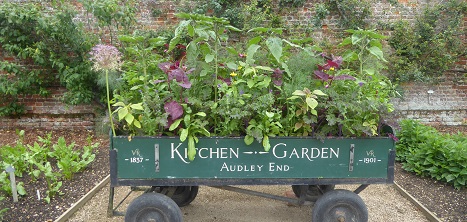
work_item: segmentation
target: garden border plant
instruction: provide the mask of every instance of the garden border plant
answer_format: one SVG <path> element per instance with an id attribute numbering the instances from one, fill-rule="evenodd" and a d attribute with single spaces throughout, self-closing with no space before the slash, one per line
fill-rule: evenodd
<path id="1" fill-rule="evenodd" d="M 15 145 L 4 145 L 0 147 L 0 164 L 3 170 L 11 165 L 15 170 L 14 172 L 17 179 L 17 190 L 20 197 L 31 193 L 35 193 L 35 190 L 29 191 L 24 188 L 25 179 L 29 179 L 36 182 L 39 178 L 45 179 L 47 186 L 46 195 L 42 199 L 49 204 L 51 200 L 55 195 L 61 195 L 62 180 L 72 180 L 75 173 L 82 172 L 95 158 L 95 151 L 99 143 L 92 143 L 88 137 L 89 145 L 83 147 L 82 150 L 77 150 L 74 143 L 67 144 L 64 138 L 60 137 L 56 143 L 51 142 L 51 132 L 44 138 L 38 137 L 36 142 L 32 145 L 23 143 L 24 130 L 17 130 L 18 139 Z M 12 194 L 10 180 L 8 175 L 4 170 L 0 174 L 0 192 L 3 196 Z M 29 177 L 25 177 L 26 173 Z"/>
<path id="2" fill-rule="evenodd" d="M 401 129 L 398 133 L 399 140 L 396 144 L 397 156 L 397 160 L 402 162 L 402 167 L 409 172 L 413 172 L 419 176 L 433 178 L 439 181 L 446 182 L 458 189 L 467 188 L 467 137 L 463 134 L 459 132 L 453 135 L 440 133 L 435 128 L 421 124 L 419 121 L 406 119 L 401 121 Z"/>

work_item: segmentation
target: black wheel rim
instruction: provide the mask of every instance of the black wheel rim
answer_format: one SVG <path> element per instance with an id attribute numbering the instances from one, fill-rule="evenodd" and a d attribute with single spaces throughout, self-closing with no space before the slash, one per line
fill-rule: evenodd
<path id="1" fill-rule="evenodd" d="M 327 211 L 325 214 L 325 218 L 326 218 L 325 222 L 357 222 L 362 221 L 362 215 L 360 211 L 356 208 L 350 204 L 346 203 L 338 203 Z"/>

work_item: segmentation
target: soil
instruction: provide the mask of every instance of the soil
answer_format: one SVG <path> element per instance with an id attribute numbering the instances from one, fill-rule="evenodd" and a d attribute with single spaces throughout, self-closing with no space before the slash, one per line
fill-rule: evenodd
<path id="1" fill-rule="evenodd" d="M 96 159 L 88 167 L 84 172 L 76 174 L 72 180 L 64 180 L 61 190 L 63 195 L 55 196 L 48 205 L 44 200 L 38 200 L 37 190 L 43 198 L 47 189 L 45 180 L 39 180 L 33 183 L 26 175 L 22 178 L 17 178 L 17 182 L 23 181 L 28 195 L 19 197 L 19 202 L 13 204 L 12 197 L 6 197 L 0 204 L 0 209 L 8 208 L 9 210 L 4 213 L 3 221 L 53 221 L 62 214 L 90 190 L 108 175 L 109 170 L 108 157 L 108 135 L 96 135 L 92 132 L 86 131 L 65 131 L 52 131 L 53 138 L 52 142 L 56 142 L 59 137 L 63 136 L 68 143 L 75 142 L 77 149 L 89 143 L 87 141 L 88 136 L 92 137 L 92 141 L 100 143 L 100 147 L 96 152 Z M 429 178 L 421 178 L 402 169 L 400 164 L 396 163 L 395 181 L 439 218 L 443 221 L 456 222 L 465 221 L 467 216 L 467 189 L 459 190 L 454 189 L 451 185 L 439 182 Z M 0 146 L 8 144 L 14 144 L 17 139 L 15 131 L 0 130 Z M 39 130 L 25 130 L 26 134 L 25 133 L 24 144 L 32 144 L 36 141 L 38 136 L 44 137 L 48 132 L 44 132 Z M 447 132 L 454 130 L 444 128 L 440 131 Z M 104 214 L 107 212 L 100 212 Z"/>

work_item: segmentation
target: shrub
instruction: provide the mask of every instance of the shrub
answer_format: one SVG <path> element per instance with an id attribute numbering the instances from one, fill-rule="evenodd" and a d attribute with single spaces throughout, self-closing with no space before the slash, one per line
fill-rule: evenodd
<path id="1" fill-rule="evenodd" d="M 467 137 L 461 133 L 452 135 L 440 133 L 432 127 L 423 125 L 420 122 L 412 120 L 403 120 L 401 123 L 401 130 L 398 134 L 399 141 L 396 145 L 397 155 L 397 160 L 401 162 L 404 169 L 422 176 L 430 177 L 440 181 L 446 182 L 451 184 L 458 189 L 467 187 Z"/>
<path id="2" fill-rule="evenodd" d="M 398 21 L 393 26 L 393 33 L 388 42 L 394 50 L 389 67 L 392 78 L 401 81 L 422 81 L 427 82 L 432 81 L 443 74 L 456 61 L 458 57 L 466 54 L 465 47 L 462 46 L 461 38 L 462 34 L 462 22 L 467 10 L 467 4 L 465 1 L 451 0 L 444 4 L 440 4 L 434 7 L 428 7 L 417 17 L 413 25 L 406 21 Z"/>
<path id="3" fill-rule="evenodd" d="M 0 109 L 0 116 L 13 115 L 18 115 L 25 111 L 14 101 L 20 95 L 39 94 L 43 96 L 48 94 L 46 88 L 59 82 L 69 90 L 64 96 L 66 101 L 71 104 L 91 102 L 94 96 L 95 86 L 95 77 L 90 68 L 90 64 L 87 58 L 87 53 L 95 41 L 90 35 L 86 34 L 82 26 L 78 23 L 74 22 L 75 12 L 71 9 L 64 6 L 54 10 L 53 13 L 48 12 L 36 5 L 32 4 L 6 3 L 0 5 L 0 44 L 6 53 L 32 64 L 26 64 L 14 61 L 0 61 L 0 71 L 5 71 L 9 75 L 0 75 L 0 94 L 5 96 L 0 97 L 0 104 L 8 104 Z"/>

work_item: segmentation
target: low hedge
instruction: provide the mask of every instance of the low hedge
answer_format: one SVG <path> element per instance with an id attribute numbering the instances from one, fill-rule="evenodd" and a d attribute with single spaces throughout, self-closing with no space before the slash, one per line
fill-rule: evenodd
<path id="1" fill-rule="evenodd" d="M 397 155 L 397 160 L 402 162 L 402 167 L 407 171 L 416 173 L 417 175 L 429 177 L 451 184 L 458 189 L 467 187 L 467 138 L 464 133 L 459 132 L 456 134 L 447 134 L 438 132 L 435 128 L 421 124 L 420 122 L 412 120 L 401 120 L 401 129 L 398 135 L 399 140 L 396 145 Z"/>

